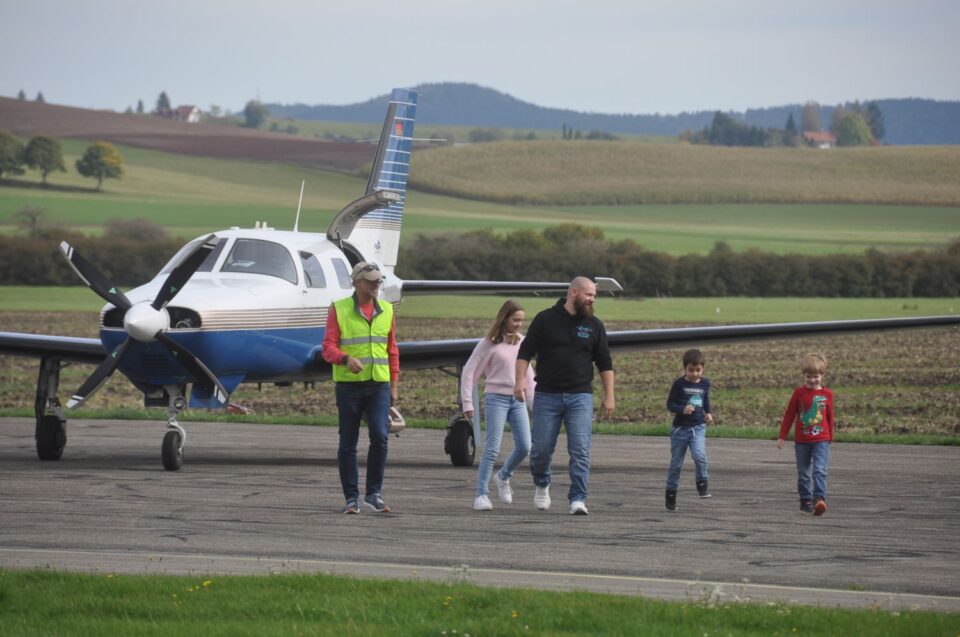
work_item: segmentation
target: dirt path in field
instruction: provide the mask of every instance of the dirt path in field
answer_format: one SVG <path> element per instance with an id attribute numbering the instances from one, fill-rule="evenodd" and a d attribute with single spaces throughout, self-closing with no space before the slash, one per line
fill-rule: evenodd
<path id="1" fill-rule="evenodd" d="M 32 420 L 11 418 L 0 421 L 0 568 L 58 568 L 100 572 L 247 573 L 298 571 L 604 591 L 677 599 L 780 601 L 835 606 L 960 610 L 960 448 L 835 444 L 831 457 L 829 512 L 819 519 L 798 512 L 792 451 L 765 441 L 709 440 L 712 499 L 696 498 L 691 467 L 685 467 L 677 514 L 666 513 L 662 502 L 669 443 L 666 439 L 595 435 L 588 517 L 569 516 L 566 504 L 566 456 L 562 439 L 555 465 L 552 509 L 543 513 L 533 508 L 531 483 L 524 464 L 515 479 L 515 503 L 484 514 L 471 510 L 475 470 L 452 467 L 442 451 L 443 431 L 413 430 L 392 441 L 384 495 L 396 512 L 386 515 L 343 516 L 335 456 L 337 434 L 333 428 L 189 422 L 185 465 L 179 473 L 162 471 L 159 455 L 163 424 L 125 421 L 71 421 L 68 446 L 60 462 L 40 462 L 35 458 Z"/>

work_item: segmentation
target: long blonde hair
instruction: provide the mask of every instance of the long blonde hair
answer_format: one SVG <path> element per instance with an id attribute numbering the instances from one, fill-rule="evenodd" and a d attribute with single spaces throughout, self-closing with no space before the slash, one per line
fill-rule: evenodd
<path id="1" fill-rule="evenodd" d="M 504 334 L 507 321 L 518 311 L 524 311 L 524 308 L 516 301 L 509 298 L 501 307 L 493 324 L 485 337 L 496 345 L 504 341 Z M 515 342 L 509 343 L 514 345 Z"/>

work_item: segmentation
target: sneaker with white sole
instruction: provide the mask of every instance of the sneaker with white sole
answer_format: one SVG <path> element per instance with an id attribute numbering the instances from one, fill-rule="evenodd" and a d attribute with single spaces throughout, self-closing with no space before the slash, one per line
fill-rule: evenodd
<path id="1" fill-rule="evenodd" d="M 588 510 L 585 504 L 582 500 L 573 500 L 570 504 L 570 515 L 588 515 Z"/>
<path id="2" fill-rule="evenodd" d="M 542 510 L 548 510 L 551 504 L 551 499 L 549 493 L 549 484 L 548 486 L 542 487 L 538 486 L 535 488 L 534 503 L 537 509 Z"/>
<path id="3" fill-rule="evenodd" d="M 388 513 L 392 510 L 385 503 L 380 495 L 381 494 L 371 494 L 364 497 L 363 505 L 371 509 L 376 512 L 383 513 Z"/>
<path id="4" fill-rule="evenodd" d="M 480 495 L 475 498 L 473 505 L 473 509 L 477 511 L 489 511 L 493 509 L 492 503 L 487 495 Z"/>
<path id="5" fill-rule="evenodd" d="M 511 504 L 513 493 L 509 479 L 503 480 L 499 477 L 499 473 L 494 473 L 494 483 L 495 483 L 500 501 L 506 504 Z"/>

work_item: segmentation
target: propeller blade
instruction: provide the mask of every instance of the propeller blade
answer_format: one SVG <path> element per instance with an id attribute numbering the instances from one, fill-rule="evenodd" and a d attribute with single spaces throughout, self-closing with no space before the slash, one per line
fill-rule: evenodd
<path id="1" fill-rule="evenodd" d="M 61 250 L 71 266 L 81 279 L 96 293 L 104 299 L 125 311 L 131 307 L 131 303 L 119 288 L 118 288 L 94 266 L 80 255 L 71 245 L 64 241 L 60 245 Z"/>
<path id="2" fill-rule="evenodd" d="M 226 404 L 229 397 L 228 393 L 213 373 L 190 351 L 163 332 L 158 332 L 155 337 L 167 346 L 175 357 L 194 378 L 196 384 L 210 391 L 218 402 Z"/>
<path id="3" fill-rule="evenodd" d="M 211 234 L 190 253 L 171 271 L 152 304 L 154 309 L 159 310 L 165 306 L 180 290 L 200 266 L 216 245 L 216 234 Z"/>
<path id="4" fill-rule="evenodd" d="M 130 338 L 127 338 L 112 352 L 108 355 L 67 402 L 67 407 L 72 409 L 80 406 L 101 387 L 115 370 L 127 348 L 130 342 Z"/>

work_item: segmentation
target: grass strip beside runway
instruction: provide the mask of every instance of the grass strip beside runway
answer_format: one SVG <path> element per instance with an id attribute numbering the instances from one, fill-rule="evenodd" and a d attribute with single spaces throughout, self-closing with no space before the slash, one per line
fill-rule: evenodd
<path id="1" fill-rule="evenodd" d="M 379 581 L 322 575 L 238 576 L 144 576 L 0 570 L 0 624 L 7 635 L 53 634 L 64 635 L 242 635 L 464 635 L 736 635 L 954 635 L 960 631 L 960 615 L 948 613 L 818 609 L 777 604 L 715 604 L 706 599 L 674 604 L 633 597 L 578 592 L 560 593 L 522 589 L 496 589 L 463 584 Z"/>

